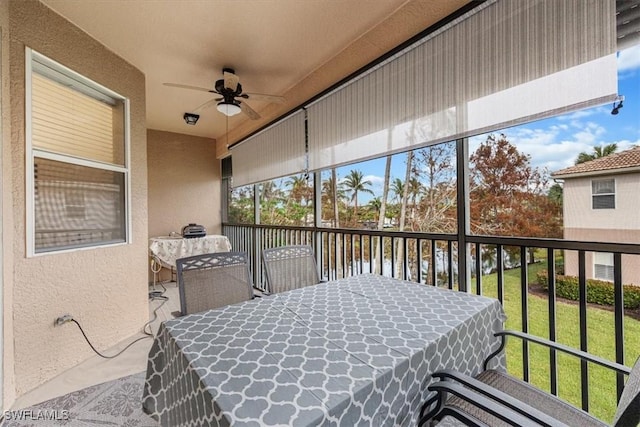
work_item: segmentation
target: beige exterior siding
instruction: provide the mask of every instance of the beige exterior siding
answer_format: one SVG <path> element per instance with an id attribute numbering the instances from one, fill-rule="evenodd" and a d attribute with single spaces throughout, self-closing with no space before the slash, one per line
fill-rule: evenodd
<path id="1" fill-rule="evenodd" d="M 77 28 L 35 0 L 0 0 L 0 23 L 3 33 L 2 71 L 3 93 L 3 145 L 2 149 L 4 322 L 4 408 L 9 407 L 14 399 L 94 354 L 73 323 L 54 328 L 54 319 L 67 313 L 79 321 L 97 349 L 104 349 L 139 331 L 148 319 L 147 292 L 147 247 L 148 243 L 147 180 L 147 158 L 145 112 L 145 78 L 142 73 Z M 25 45 L 128 98 L 131 106 L 131 172 L 131 244 L 30 257 L 26 257 L 25 120 Z"/>
<path id="2" fill-rule="evenodd" d="M 629 173 L 627 174 L 602 174 L 595 176 L 566 179 L 563 188 L 564 210 L 564 238 L 569 240 L 640 244 L 640 185 L 640 173 Z M 593 179 L 611 179 L 615 179 L 615 209 L 592 209 L 592 187 L 591 183 Z M 640 284 L 640 257 L 632 255 L 623 255 L 622 260 L 623 284 Z M 574 251 L 565 251 L 565 274 L 574 276 L 578 276 L 578 253 Z M 594 255 L 590 251 L 585 257 L 586 275 L 587 279 L 594 278 Z"/>
<path id="3" fill-rule="evenodd" d="M 627 243 L 636 243 L 640 242 L 640 229 L 634 230 L 581 229 L 571 229 L 565 228 L 565 239 L 583 241 L 604 242 Z M 631 284 L 640 285 L 640 255 L 622 255 L 622 262 L 623 284 Z M 578 251 L 565 251 L 565 274 L 573 276 L 578 276 Z M 586 279 L 594 278 L 594 256 L 592 252 L 585 253 Z"/>
<path id="4" fill-rule="evenodd" d="M 221 234 L 221 201 L 220 189 L 221 183 L 220 160 L 216 159 L 215 140 L 211 139 L 149 129 L 147 133 L 147 148 L 149 169 L 148 176 L 149 237 L 167 235 L 171 232 L 181 232 L 181 228 L 189 223 L 196 223 L 205 226 L 208 234 Z M 161 279 L 169 279 L 168 273 L 163 271 Z"/>
<path id="5" fill-rule="evenodd" d="M 640 230 L 640 173 L 633 173 L 629 174 L 607 175 L 567 179 L 564 183 L 563 189 L 564 207 L 564 226 L 568 229 L 598 229 L 621 230 Z M 596 179 L 605 179 L 614 177 L 616 189 L 615 200 L 616 205 L 615 209 L 592 209 L 591 180 Z M 594 240 L 589 237 L 584 240 Z M 639 239 L 633 243 L 640 243 Z"/>

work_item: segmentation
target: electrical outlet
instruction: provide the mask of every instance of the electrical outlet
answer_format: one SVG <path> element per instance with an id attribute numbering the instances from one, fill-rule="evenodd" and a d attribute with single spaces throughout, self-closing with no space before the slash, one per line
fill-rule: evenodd
<path id="1" fill-rule="evenodd" d="M 54 324 L 54 326 L 60 326 L 64 324 L 73 320 L 73 318 L 70 314 L 66 314 L 55 319 Z"/>

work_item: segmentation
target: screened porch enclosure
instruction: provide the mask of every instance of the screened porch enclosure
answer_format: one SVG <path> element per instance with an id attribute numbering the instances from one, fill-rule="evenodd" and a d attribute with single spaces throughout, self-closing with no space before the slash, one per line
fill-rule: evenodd
<path id="1" fill-rule="evenodd" d="M 263 249 L 285 245 L 308 244 L 315 248 L 321 276 L 324 280 L 332 280 L 364 273 L 374 273 L 496 298 L 504 305 L 508 316 L 507 328 L 526 332 L 566 344 L 628 366 L 633 364 L 639 353 L 637 309 L 630 309 L 635 294 L 630 294 L 622 282 L 622 255 L 640 259 L 639 245 L 480 236 L 466 236 L 467 262 L 460 259 L 460 244 L 455 235 L 441 235 L 311 227 L 223 224 L 223 234 L 228 236 L 234 249 L 248 253 L 255 284 L 264 289 L 266 285 L 261 253 Z M 624 376 L 611 374 L 598 367 L 564 360 L 554 352 L 538 346 L 513 341 L 507 345 L 507 367 L 511 373 L 563 398 L 604 420 L 611 420 L 624 383 Z M 606 310 L 590 304 L 585 270 L 587 253 L 612 253 L 614 261 L 614 280 L 612 284 L 612 304 Z M 563 267 L 559 260 L 568 251 L 579 258 L 581 267 L 576 286 L 577 301 L 569 301 L 560 286 L 557 271 Z M 482 267 L 487 257 L 496 261 L 490 271 Z M 466 270 L 467 278 L 462 280 L 460 264 Z M 574 386 L 580 391 L 570 392 Z"/>
<path id="2" fill-rule="evenodd" d="M 498 2 L 488 1 L 389 54 L 358 75 L 344 81 L 269 126 L 230 147 L 231 157 L 223 160 L 223 231 L 235 250 L 248 252 L 255 285 L 265 288 L 261 251 L 276 246 L 307 244 L 315 249 L 319 272 L 324 281 L 371 273 L 497 298 L 509 316 L 506 327 L 547 338 L 631 367 L 640 353 L 639 288 L 622 281 L 629 264 L 640 262 L 640 244 L 563 239 L 562 202 L 549 201 L 553 182 L 529 174 L 516 187 L 514 175 L 496 173 L 493 181 L 512 184 L 513 202 L 530 205 L 526 215 L 508 206 L 508 195 L 481 206 L 483 181 L 491 175 L 478 176 L 482 159 L 511 148 L 505 136 L 490 133 L 619 101 L 616 52 L 636 43 L 621 16 L 626 12 L 624 2 Z M 512 342 L 506 347 L 509 372 L 564 399 L 606 421 L 610 422 L 625 381 L 623 374 L 608 374 L 584 362 L 573 362 L 534 344 Z M 338 167 L 404 154 L 407 174 L 396 191 L 386 169 L 382 193 L 368 196 L 364 174 L 336 175 Z M 424 182 L 420 199 L 412 198 L 411 179 L 420 161 L 430 171 L 419 176 Z M 572 277 L 564 275 L 564 259 L 577 260 L 578 272 Z M 338 205 L 340 181 L 350 180 L 342 209 Z M 434 179 L 433 165 L 446 163 L 441 176 Z M 479 136 L 485 134 L 490 150 L 483 153 Z M 442 222 L 421 228 L 414 225 L 430 223 L 437 216 Z M 558 208 L 551 221 L 544 214 Z M 384 209 L 397 209 L 387 218 Z M 593 268 L 599 269 L 596 276 L 586 272 Z M 358 205 L 358 195 L 369 202 Z M 608 280 L 594 281 L 590 277 L 604 277 Z"/>

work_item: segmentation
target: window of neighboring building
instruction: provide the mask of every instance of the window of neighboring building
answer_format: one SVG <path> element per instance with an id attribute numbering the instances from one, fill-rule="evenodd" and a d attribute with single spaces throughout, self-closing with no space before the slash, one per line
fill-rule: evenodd
<path id="1" fill-rule="evenodd" d="M 614 281 L 614 268 L 613 253 L 598 253 L 597 251 L 594 255 L 594 278 L 602 280 L 610 281 Z"/>
<path id="2" fill-rule="evenodd" d="M 601 179 L 599 180 L 592 180 L 592 209 L 615 209 L 615 179 Z"/>
<path id="3" fill-rule="evenodd" d="M 91 81 L 69 69 L 35 52 L 27 50 L 27 178 L 28 252 L 32 254 L 117 243 L 128 242 L 128 103 L 125 98 Z"/>

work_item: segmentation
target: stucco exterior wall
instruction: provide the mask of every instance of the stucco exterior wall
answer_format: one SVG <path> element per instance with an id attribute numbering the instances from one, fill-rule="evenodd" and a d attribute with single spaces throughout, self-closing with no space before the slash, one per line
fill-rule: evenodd
<path id="1" fill-rule="evenodd" d="M 569 240 L 622 243 L 640 243 L 640 183 L 640 173 L 626 173 L 573 178 L 565 180 L 563 187 L 564 225 L 564 238 Z M 615 179 L 615 209 L 592 209 L 592 179 Z M 622 262 L 623 283 L 640 285 L 640 256 L 623 255 Z M 574 251 L 565 251 L 565 274 L 574 276 L 578 276 L 578 254 Z M 594 278 L 593 253 L 587 252 L 585 256 L 586 266 L 586 278 Z"/>
<path id="2" fill-rule="evenodd" d="M 13 252 L 11 251 L 13 235 L 12 218 L 12 193 L 11 184 L 12 169 L 10 161 L 4 161 L 11 158 L 11 134 L 10 129 L 11 113 L 9 91 L 9 5 L 7 0 L 0 0 L 0 66 L 1 80 L 0 94 L 1 98 L 0 125 L 0 173 L 1 179 L 0 196 L 1 216 L 0 265 L 1 269 L 2 301 L 2 396 L 1 404 L 3 409 L 8 408 L 10 403 L 15 399 L 15 391 L 13 331 L 13 316 L 12 312 L 13 300 Z"/>
<path id="3" fill-rule="evenodd" d="M 565 228 L 564 233 L 564 238 L 570 240 L 601 242 L 628 243 L 634 243 L 636 244 L 640 242 L 640 229 L 632 230 L 588 229 Z M 622 278 L 623 284 L 631 284 L 640 285 L 640 256 L 636 255 L 622 255 Z M 565 251 L 565 274 L 573 276 L 578 276 L 578 251 Z M 594 256 L 592 252 L 585 252 L 586 279 L 594 278 Z"/>
<path id="4" fill-rule="evenodd" d="M 182 227 L 190 223 L 196 223 L 205 226 L 208 234 L 221 234 L 221 201 L 220 189 L 221 181 L 220 160 L 216 159 L 216 141 L 212 139 L 154 130 L 147 130 L 148 179 L 149 237 L 167 235 L 171 232 L 181 232 Z M 169 271 L 164 268 L 157 280 L 167 280 L 171 278 Z M 153 280 L 151 271 L 149 281 Z"/>
<path id="5" fill-rule="evenodd" d="M 35 0 L 2 0 L 2 16 L 8 16 L 9 57 L 3 49 L 3 66 L 9 65 L 8 91 L 10 114 L 8 118 L 3 115 L 3 129 L 8 126 L 10 137 L 3 140 L 3 187 L 9 215 L 3 215 L 3 229 L 13 231 L 3 242 L 5 258 L 13 258 L 10 271 L 4 264 L 5 288 L 5 316 L 12 316 L 9 334 L 5 334 L 5 367 L 13 360 L 13 370 L 5 373 L 5 384 L 15 388 L 6 392 L 7 398 L 21 395 L 94 354 L 72 322 L 59 327 L 53 327 L 54 318 L 68 313 L 80 322 L 95 346 L 102 350 L 138 332 L 148 319 L 147 260 L 147 164 L 145 106 L 145 78 L 142 73 L 74 26 Z M 130 99 L 131 161 L 131 243 L 27 258 L 26 252 L 25 193 L 25 45 Z M 12 400 L 5 398 L 4 407 L 10 406 Z M 12 338 L 14 349 L 7 345 Z"/>
<path id="6" fill-rule="evenodd" d="M 636 173 L 608 175 L 567 179 L 564 183 L 563 188 L 564 224 L 565 228 L 587 229 L 634 230 L 640 230 L 640 187 L 640 174 Z M 615 209 L 592 209 L 591 180 L 596 179 L 608 179 L 615 178 L 616 193 L 615 198 L 616 205 Z M 635 243 L 640 243 L 637 239 Z"/>
<path id="7" fill-rule="evenodd" d="M 197 223 L 205 226 L 208 234 L 220 234 L 221 227 L 220 187 L 221 183 L 220 160 L 216 159 L 215 139 L 211 139 L 155 130 L 147 130 L 148 179 L 149 236 L 168 235 L 171 231 L 180 232 L 182 227 L 189 223 Z"/>

